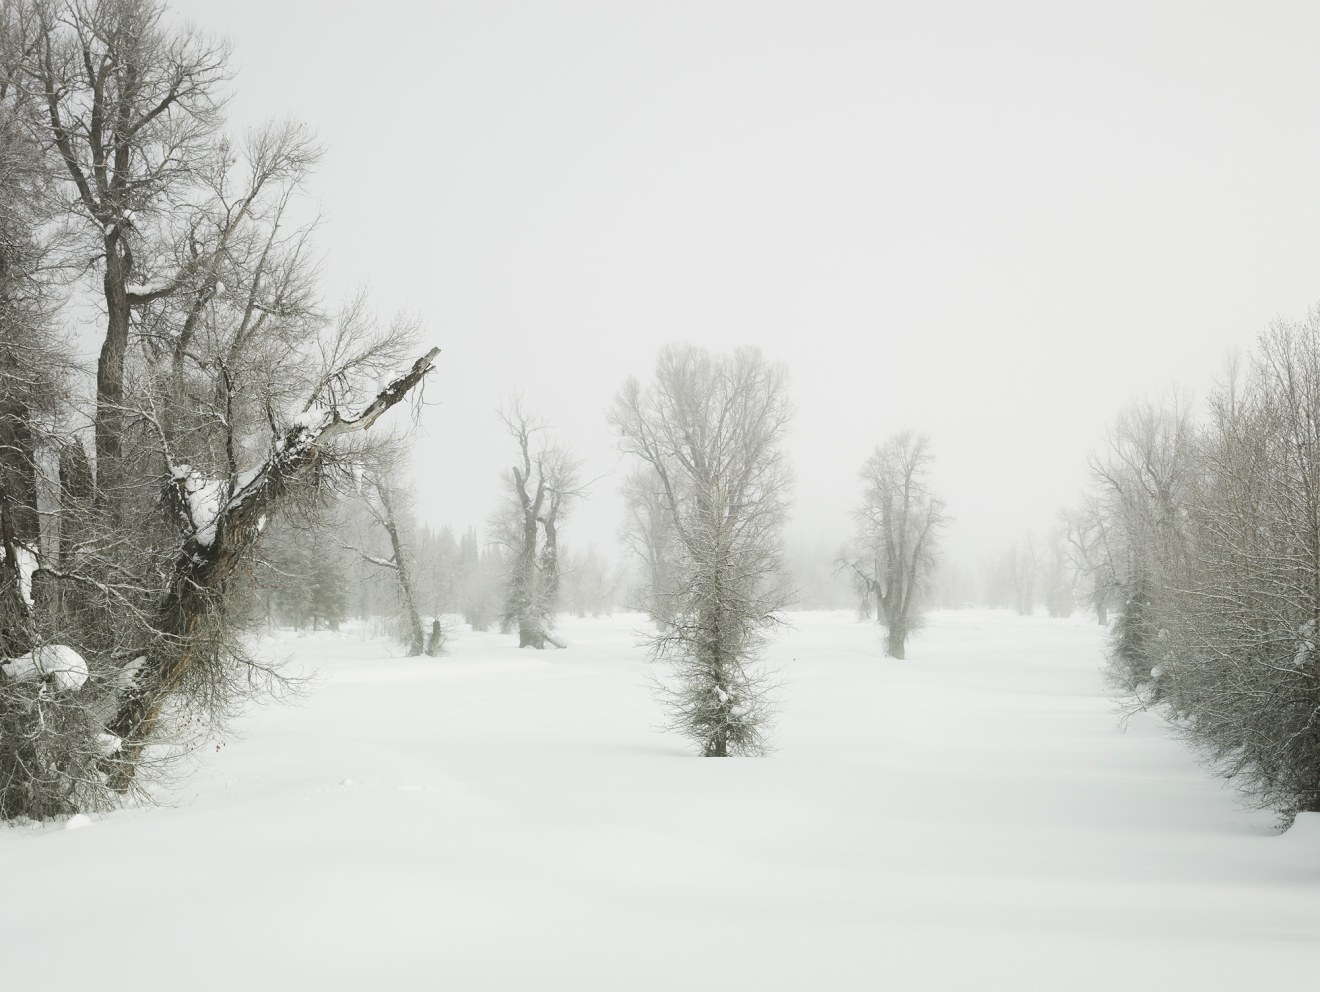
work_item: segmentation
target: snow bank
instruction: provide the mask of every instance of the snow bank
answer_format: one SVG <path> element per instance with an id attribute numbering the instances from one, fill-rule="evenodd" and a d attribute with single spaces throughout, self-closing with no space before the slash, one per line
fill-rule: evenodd
<path id="1" fill-rule="evenodd" d="M 49 678 L 58 688 L 69 691 L 77 691 L 88 679 L 88 667 L 84 658 L 73 648 L 67 645 L 43 645 L 26 654 L 0 663 L 1 667 L 10 678 L 21 681 L 37 678 Z"/>
<path id="2" fill-rule="evenodd" d="M 1101 675 L 1103 632 L 1096 624 L 994 613 L 936 614 L 900 664 L 884 658 L 881 632 L 847 614 L 800 614 L 767 651 L 767 666 L 784 672 L 775 754 L 765 759 L 704 760 L 657 725 L 662 719 L 644 684 L 651 667 L 637 643 L 641 617 L 561 621 L 567 651 L 519 652 L 514 638 L 453 625 L 449 657 L 408 659 L 356 628 L 267 642 L 262 653 L 321 671 L 315 692 L 300 705 L 263 708 L 243 719 L 228 747 L 198 754 L 201 770 L 181 784 L 174 809 L 142 809 L 96 818 L 93 830 L 0 830 L 0 881 L 10 913 L 0 907 L 4 988 L 227 992 L 242 988 L 536 990 L 675 992 L 713 975 L 723 991 L 895 989 L 916 992 L 1171 992 L 1314 987 L 1320 916 L 1315 814 L 1279 838 L 1270 814 L 1247 810 L 1149 715 L 1137 714 L 1122 732 Z M 70 913 L 70 892 L 143 892 L 143 866 L 150 867 L 146 896 L 133 903 L 133 927 L 152 936 L 148 966 L 106 969 L 124 954 L 124 933 L 95 912 Z"/>

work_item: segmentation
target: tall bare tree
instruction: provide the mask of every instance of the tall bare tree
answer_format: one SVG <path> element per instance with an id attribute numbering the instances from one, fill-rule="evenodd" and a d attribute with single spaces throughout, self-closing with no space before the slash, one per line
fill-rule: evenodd
<path id="1" fill-rule="evenodd" d="M 413 575 L 413 555 L 406 542 L 404 534 L 405 521 L 401 502 L 407 493 L 395 478 L 397 469 L 387 466 L 370 472 L 365 477 L 362 495 L 369 514 L 388 542 L 387 556 L 376 555 L 364 547 L 355 548 L 360 557 L 371 565 L 390 574 L 396 587 L 400 613 L 400 631 L 409 656 L 419 656 L 427 650 L 427 638 L 418 607 L 417 587 Z"/>
<path id="2" fill-rule="evenodd" d="M 1113 624 L 1113 675 L 1129 688 L 1148 682 L 1155 661 L 1160 591 L 1178 583 L 1171 577 L 1187 572 L 1191 550 L 1190 510 L 1195 501 L 1199 475 L 1197 429 L 1188 400 L 1175 394 L 1159 402 L 1134 403 L 1118 417 L 1101 452 L 1091 458 L 1091 469 L 1105 525 L 1106 559 L 1112 580 L 1120 594 L 1124 608 Z"/>
<path id="3" fill-rule="evenodd" d="M 500 415 L 518 449 L 518 459 L 505 478 L 505 501 L 493 520 L 496 532 L 509 552 L 507 586 L 504 618 L 507 626 L 518 628 L 519 646 L 543 649 L 547 643 L 562 647 L 552 634 L 561 580 L 559 529 L 573 504 L 585 496 L 579 463 L 564 446 L 550 440 L 548 423 L 526 412 L 518 398 Z"/>
<path id="4" fill-rule="evenodd" d="M 887 628 L 886 653 L 893 658 L 904 658 L 907 637 L 919 624 L 924 586 L 937 561 L 938 537 L 947 520 L 943 502 L 930 489 L 927 477 L 931 456 L 929 438 L 904 430 L 878 447 L 863 469 L 864 499 L 857 515 L 859 530 L 856 553 L 843 561 L 875 603 L 877 619 Z"/>
<path id="5" fill-rule="evenodd" d="M 707 757 L 763 753 L 768 747 L 768 724 L 773 712 L 772 682 L 757 666 L 768 633 L 779 625 L 790 594 L 783 576 L 781 531 L 791 479 L 782 445 L 790 414 L 785 368 L 766 362 L 756 349 L 741 349 L 729 355 L 713 355 L 693 346 L 670 346 L 661 351 L 653 380 L 645 386 L 633 378 L 624 386 L 613 406 L 612 421 L 623 451 L 644 463 L 664 505 L 672 535 L 668 563 L 674 581 L 651 586 L 645 607 L 659 627 L 651 642 L 653 657 L 672 662 L 673 680 L 660 686 L 674 729 L 690 737 Z"/>

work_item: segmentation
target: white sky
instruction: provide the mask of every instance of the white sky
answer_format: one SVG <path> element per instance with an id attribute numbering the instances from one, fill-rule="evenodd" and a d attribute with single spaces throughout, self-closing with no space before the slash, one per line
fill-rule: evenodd
<path id="1" fill-rule="evenodd" d="M 328 221 L 321 235 L 332 294 L 366 284 L 381 311 L 417 310 L 442 352 L 414 461 L 420 513 L 435 523 L 482 524 L 511 453 L 493 409 L 517 388 L 600 475 L 618 464 L 604 411 L 628 374 L 648 375 L 662 343 L 687 339 L 717 350 L 751 342 L 790 367 L 798 412 L 791 448 L 798 475 L 794 537 L 840 541 L 859 491 L 857 471 L 876 442 L 905 425 L 933 434 L 940 485 L 955 516 L 954 550 L 994 548 L 1048 521 L 1084 484 L 1086 455 L 1126 401 L 1180 383 L 1204 392 L 1232 346 L 1246 346 L 1274 316 L 1301 316 L 1320 296 L 1320 107 L 1320 5 L 1265 3 L 638 2 L 324 2 L 175 0 L 181 15 L 237 44 L 237 121 L 292 114 L 315 126 L 330 151 L 313 184 Z M 620 514 L 615 480 L 602 481 L 565 536 L 611 547 Z"/>

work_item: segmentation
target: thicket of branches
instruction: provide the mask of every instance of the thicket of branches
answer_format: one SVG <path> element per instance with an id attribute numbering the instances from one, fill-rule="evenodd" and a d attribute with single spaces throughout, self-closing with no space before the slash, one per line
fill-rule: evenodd
<path id="1" fill-rule="evenodd" d="M 1093 536 L 1090 548 L 1095 588 L 1115 590 L 1123 610 L 1112 625 L 1111 672 L 1134 705 L 1160 708 L 1208 761 L 1234 779 L 1250 802 L 1276 810 L 1286 822 L 1301 811 L 1320 811 L 1320 656 L 1316 634 L 1320 616 L 1320 315 L 1314 312 L 1303 322 L 1279 322 L 1265 333 L 1247 359 L 1232 364 L 1198 420 L 1181 399 L 1133 408 L 1117 422 L 1106 450 L 1094 460 L 1095 489 L 1087 503 Z"/>

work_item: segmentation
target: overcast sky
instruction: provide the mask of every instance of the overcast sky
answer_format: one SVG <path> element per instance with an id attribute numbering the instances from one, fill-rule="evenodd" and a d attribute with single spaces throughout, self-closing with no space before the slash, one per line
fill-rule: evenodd
<path id="1" fill-rule="evenodd" d="M 441 353 L 414 459 L 419 511 L 433 523 L 482 524 L 512 453 L 493 410 L 517 389 L 602 476 L 618 466 L 604 412 L 626 376 L 647 376 L 663 343 L 689 340 L 717 350 L 750 343 L 790 367 L 797 412 L 791 449 L 798 476 L 793 536 L 834 543 L 847 535 L 860 466 L 876 443 L 905 426 L 930 432 L 938 459 L 937 482 L 958 522 L 951 542 L 964 554 L 1006 544 L 1027 528 L 1043 529 L 1084 484 L 1087 453 L 1125 402 L 1181 383 L 1203 393 L 1233 346 L 1247 346 L 1273 317 L 1299 317 L 1320 298 L 1320 5 L 1309 3 L 674 2 L 324 2 L 175 0 L 180 14 L 237 46 L 236 121 L 293 115 L 315 126 L 330 151 L 312 186 L 327 220 L 321 238 L 332 295 L 366 284 L 381 311 L 416 310 Z M 620 512 L 615 479 L 606 477 L 572 523 L 567 539 L 612 546 Z"/>

